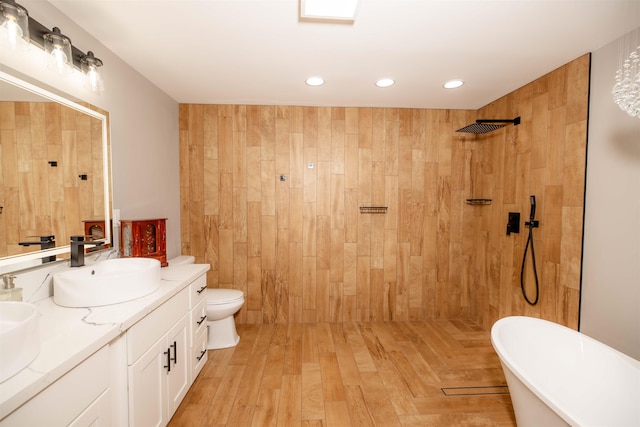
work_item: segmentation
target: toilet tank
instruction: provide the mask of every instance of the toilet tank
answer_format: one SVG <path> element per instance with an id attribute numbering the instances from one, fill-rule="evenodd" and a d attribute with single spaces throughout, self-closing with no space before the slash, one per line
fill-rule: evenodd
<path id="1" fill-rule="evenodd" d="M 194 264 L 195 260 L 194 256 L 185 255 L 181 255 L 181 256 L 176 257 L 168 261 L 169 266 L 179 265 Z"/>

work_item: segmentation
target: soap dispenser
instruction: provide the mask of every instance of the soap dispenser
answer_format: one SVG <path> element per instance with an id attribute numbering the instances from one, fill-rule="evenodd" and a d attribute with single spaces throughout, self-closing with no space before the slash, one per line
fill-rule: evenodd
<path id="1" fill-rule="evenodd" d="M 22 288 L 16 288 L 13 281 L 16 276 L 10 274 L 2 275 L 3 282 L 3 286 L 0 290 L 0 301 L 22 301 Z"/>

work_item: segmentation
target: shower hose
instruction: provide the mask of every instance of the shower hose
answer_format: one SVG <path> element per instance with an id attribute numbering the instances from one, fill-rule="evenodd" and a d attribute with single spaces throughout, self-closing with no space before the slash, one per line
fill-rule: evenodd
<path id="1" fill-rule="evenodd" d="M 533 235 L 533 228 L 538 225 L 532 222 L 526 222 L 525 225 L 529 226 L 529 232 L 527 242 L 525 248 L 522 264 L 520 276 L 520 280 L 522 293 L 525 300 L 528 304 L 533 305 L 537 305 L 539 298 L 539 283 L 536 265 L 534 246 Z M 525 263 L 529 245 L 531 246 L 531 252 L 533 265 L 533 269 L 535 280 L 535 297 L 533 301 L 528 298 L 524 285 L 524 275 Z"/>

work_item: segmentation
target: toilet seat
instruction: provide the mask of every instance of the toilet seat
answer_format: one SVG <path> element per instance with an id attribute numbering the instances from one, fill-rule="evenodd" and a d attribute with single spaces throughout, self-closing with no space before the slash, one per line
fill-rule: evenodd
<path id="1" fill-rule="evenodd" d="M 228 289 L 209 288 L 207 291 L 207 305 L 219 305 L 226 304 L 239 301 L 243 299 L 244 295 L 242 291 L 233 289 Z"/>

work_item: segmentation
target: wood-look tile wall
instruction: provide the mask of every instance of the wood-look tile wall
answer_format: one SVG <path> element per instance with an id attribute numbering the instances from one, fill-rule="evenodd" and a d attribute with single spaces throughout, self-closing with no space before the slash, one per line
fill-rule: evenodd
<path id="1" fill-rule="evenodd" d="M 473 196 L 494 198 L 491 206 L 472 208 L 474 217 L 465 223 L 465 251 L 472 259 L 469 275 L 473 301 L 472 318 L 489 328 L 494 321 L 507 315 L 526 315 L 548 319 L 574 328 L 578 327 L 579 311 L 586 156 L 590 58 L 587 54 L 496 101 L 478 110 L 478 117 L 521 118 L 523 124 L 477 138 L 473 143 L 471 180 Z M 539 276 L 540 300 L 535 307 L 525 302 L 520 289 L 520 273 L 528 232 L 523 222 L 528 221 L 530 209 L 529 195 L 535 195 L 537 206 L 536 217 L 541 223 L 533 232 L 537 271 Z M 536 295 L 530 248 L 525 267 L 525 288 L 531 300 Z M 506 236 L 507 212 L 521 212 L 521 234 Z"/>
<path id="2" fill-rule="evenodd" d="M 39 249 L 33 246 L 26 247 L 17 245 L 19 241 L 32 241 L 37 239 L 29 236 L 55 235 L 58 245 L 67 244 L 71 235 L 84 234 L 83 220 L 104 219 L 104 193 L 102 135 L 101 121 L 60 104 L 49 102 L 0 102 L 0 204 L 3 208 L 0 217 L 0 256 L 12 255 Z M 57 167 L 52 167 L 48 161 L 57 161 Z M 87 180 L 79 179 L 80 174 L 87 174 Z"/>
<path id="3" fill-rule="evenodd" d="M 581 60 L 553 73 L 479 111 L 407 109 L 181 104 L 180 109 L 181 225 L 182 254 L 194 255 L 197 262 L 211 263 L 208 286 L 236 288 L 245 291 L 245 303 L 236 321 L 249 323 L 474 318 L 487 324 L 496 316 L 526 310 L 517 300 L 514 268 L 523 249 L 519 237 L 505 237 L 506 212 L 528 201 L 529 190 L 537 191 L 543 223 L 566 209 L 567 217 L 558 224 L 564 233 L 557 235 L 556 221 L 548 229 L 552 239 L 545 240 L 541 230 L 536 235 L 539 269 L 547 280 L 556 265 L 559 289 L 554 292 L 553 305 L 561 307 L 559 317 L 578 318 L 571 292 L 580 284 L 575 274 L 575 256 L 580 254 L 581 223 L 573 216 L 581 208 L 579 176 L 584 176 L 584 131 L 586 109 L 578 110 L 575 99 L 586 98 L 587 89 L 574 81 L 589 79 Z M 475 120 L 478 114 L 501 115 L 522 115 L 523 123 L 516 129 L 502 130 L 490 137 L 467 136 L 453 132 Z M 493 197 L 493 205 L 480 207 L 465 204 L 468 197 Z M 360 214 L 359 206 L 387 205 L 387 214 Z M 544 207 L 562 200 L 562 206 Z M 531 141 L 544 138 L 539 147 Z M 564 110 L 563 122 L 557 117 Z M 562 149 L 553 148 L 562 141 Z"/>

